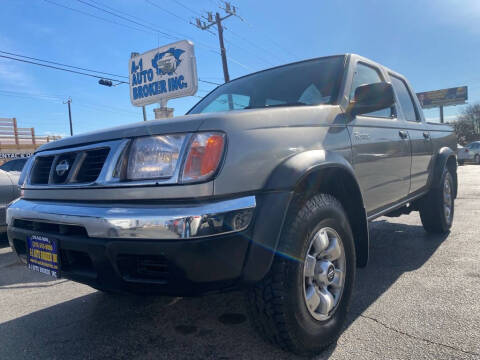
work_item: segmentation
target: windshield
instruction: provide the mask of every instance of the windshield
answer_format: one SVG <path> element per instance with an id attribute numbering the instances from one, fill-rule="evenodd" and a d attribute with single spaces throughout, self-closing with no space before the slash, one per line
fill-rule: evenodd
<path id="1" fill-rule="evenodd" d="M 194 114 L 235 110 L 284 106 L 303 106 L 308 105 L 331 104 L 336 103 L 344 65 L 344 56 L 336 56 L 311 60 L 271 69 L 243 77 L 220 86 L 194 106 L 189 113 Z"/>

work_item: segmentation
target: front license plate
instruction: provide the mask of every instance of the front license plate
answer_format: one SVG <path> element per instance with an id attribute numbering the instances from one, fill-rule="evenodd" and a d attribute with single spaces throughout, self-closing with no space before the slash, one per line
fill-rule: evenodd
<path id="1" fill-rule="evenodd" d="M 59 274 L 58 249 L 57 242 L 44 236 L 37 235 L 27 236 L 28 255 L 27 264 L 29 269 L 36 271 L 58 278 Z"/>

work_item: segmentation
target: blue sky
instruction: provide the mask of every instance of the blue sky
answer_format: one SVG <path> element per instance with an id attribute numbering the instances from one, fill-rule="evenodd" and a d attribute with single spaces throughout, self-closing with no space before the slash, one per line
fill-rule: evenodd
<path id="1" fill-rule="evenodd" d="M 231 78 L 269 67 L 307 58 L 349 52 L 357 53 L 379 62 L 407 76 L 417 92 L 464 85 L 469 85 L 469 103 L 480 102 L 480 78 L 478 61 L 480 53 L 480 0 L 391 0 L 284 1 L 238 0 L 235 4 L 245 21 L 235 18 L 227 19 L 225 35 Z M 117 74 L 128 75 L 128 60 L 132 51 L 142 52 L 186 37 L 195 43 L 198 73 L 201 79 L 221 83 L 223 76 L 217 37 L 187 23 L 200 13 L 218 9 L 219 0 L 94 0 L 97 4 L 109 6 L 174 37 L 168 37 L 158 33 L 138 31 L 118 24 L 139 27 L 90 7 L 77 0 L 48 0 L 104 19 L 93 18 L 42 0 L 2 0 L 2 20 L 0 24 L 0 50 Z M 61 102 L 71 95 L 74 132 L 78 133 L 142 120 L 141 108 L 131 106 L 127 84 L 109 88 L 98 85 L 96 79 L 48 69 L 0 58 L 0 117 L 17 117 L 20 127 L 35 127 L 38 134 L 69 134 L 67 107 Z M 198 99 L 191 97 L 169 101 L 169 106 L 175 107 L 175 115 L 183 115 Z M 446 119 L 451 119 L 462 109 L 458 106 L 445 109 Z M 205 95 L 213 86 L 200 82 L 198 95 Z M 436 109 L 425 113 L 430 119 L 438 115 Z M 149 118 L 153 118 L 153 106 L 148 106 L 147 113 Z M 170 13 L 150 4 L 155 3 Z"/>

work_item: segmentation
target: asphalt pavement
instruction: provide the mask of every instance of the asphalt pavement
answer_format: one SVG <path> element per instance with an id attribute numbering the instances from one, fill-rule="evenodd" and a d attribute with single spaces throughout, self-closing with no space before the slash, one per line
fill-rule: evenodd
<path id="1" fill-rule="evenodd" d="M 18 261 L 6 243 L 0 241 L 0 359 L 100 359 L 107 358 L 130 359 L 292 359 L 296 357 L 263 342 L 248 325 L 242 292 L 193 298 L 146 297 L 104 294 L 86 286 L 62 279 L 53 280 L 45 275 L 29 271 Z M 371 224 L 371 259 L 367 269 L 359 269 L 348 322 L 339 341 L 318 358 L 343 359 L 480 359 L 480 166 L 467 165 L 459 168 L 460 190 L 456 202 L 454 225 L 448 236 L 433 236 L 425 234 L 417 212 L 397 218 L 381 218 Z"/>

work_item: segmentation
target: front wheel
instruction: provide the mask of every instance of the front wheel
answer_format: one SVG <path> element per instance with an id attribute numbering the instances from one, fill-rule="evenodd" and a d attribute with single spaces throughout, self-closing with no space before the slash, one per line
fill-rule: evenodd
<path id="1" fill-rule="evenodd" d="M 480 165 L 480 155 L 478 154 L 476 154 L 474 158 L 475 164 Z"/>
<path id="2" fill-rule="evenodd" d="M 441 234 L 447 233 L 452 226 L 454 213 L 454 185 L 451 173 L 445 168 L 441 179 L 440 186 L 431 189 L 422 201 L 420 208 L 420 215 L 423 226 L 427 232 Z"/>
<path id="3" fill-rule="evenodd" d="M 247 291 L 247 308 L 252 324 L 264 338 L 286 350 L 301 355 L 311 355 L 318 354 L 336 340 L 342 331 L 351 297 L 355 274 L 355 257 L 354 242 L 350 226 L 344 210 L 338 200 L 328 194 L 318 194 L 306 201 L 296 200 L 290 210 L 281 237 L 279 250 L 269 273 L 263 280 Z"/>

